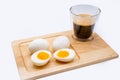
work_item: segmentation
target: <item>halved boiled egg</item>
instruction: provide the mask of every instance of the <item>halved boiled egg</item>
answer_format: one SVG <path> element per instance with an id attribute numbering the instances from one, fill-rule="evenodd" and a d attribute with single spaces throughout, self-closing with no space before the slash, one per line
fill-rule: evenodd
<path id="1" fill-rule="evenodd" d="M 75 54 L 74 50 L 70 49 L 66 49 L 68 48 L 64 49 L 61 49 L 57 50 L 54 54 L 54 58 L 59 61 L 64 62 L 69 62 L 73 60 L 75 56 Z"/>
<path id="2" fill-rule="evenodd" d="M 51 52 L 50 52 L 46 50 L 40 50 L 32 54 L 31 59 L 32 62 L 37 66 L 42 66 L 48 63 L 51 58 L 52 55 Z"/>

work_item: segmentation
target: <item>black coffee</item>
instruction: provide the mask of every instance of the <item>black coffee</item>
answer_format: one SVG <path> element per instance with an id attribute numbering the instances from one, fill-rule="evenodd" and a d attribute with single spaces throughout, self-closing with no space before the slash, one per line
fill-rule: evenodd
<path id="1" fill-rule="evenodd" d="M 74 25 L 74 35 L 78 38 L 82 39 L 86 39 L 90 37 L 92 34 L 94 28 L 93 19 L 91 16 L 92 15 L 86 14 L 81 14 L 75 17 L 74 18 L 73 27 Z"/>
<path id="2" fill-rule="evenodd" d="M 94 24 L 92 25 L 83 26 L 85 25 L 79 25 L 74 23 L 73 26 L 74 24 L 74 33 L 77 38 L 85 39 L 89 38 L 92 34 L 93 28 L 94 28 Z"/>

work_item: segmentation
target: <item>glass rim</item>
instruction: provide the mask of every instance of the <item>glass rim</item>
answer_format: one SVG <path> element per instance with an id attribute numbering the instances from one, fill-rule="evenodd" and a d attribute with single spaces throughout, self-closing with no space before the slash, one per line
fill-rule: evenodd
<path id="1" fill-rule="evenodd" d="M 101 9 L 95 6 L 86 4 L 80 4 L 72 6 L 71 6 L 69 10 L 73 15 L 78 16 L 80 16 L 72 12 L 72 8 L 76 6 L 89 6 L 97 8 L 98 11 L 99 12 L 94 15 L 91 15 L 91 17 L 97 16 L 101 13 Z"/>

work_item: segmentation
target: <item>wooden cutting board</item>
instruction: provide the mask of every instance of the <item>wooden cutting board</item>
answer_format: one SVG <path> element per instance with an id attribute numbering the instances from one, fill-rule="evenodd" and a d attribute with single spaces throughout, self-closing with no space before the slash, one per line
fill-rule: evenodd
<path id="1" fill-rule="evenodd" d="M 72 31 L 64 31 L 66 32 L 62 32 L 50 34 L 37 37 L 30 38 L 26 39 L 13 41 L 12 44 L 13 49 L 19 73 L 22 80 L 32 80 L 43 77 L 54 74 L 65 71 L 69 70 L 86 66 L 97 63 L 112 59 L 118 57 L 118 54 L 108 45 L 96 34 L 95 33 L 95 38 L 91 41 L 85 42 L 81 42 L 76 40 L 72 38 Z M 70 40 L 71 43 L 70 48 L 74 49 L 76 53 L 75 59 L 71 62 L 67 63 L 61 63 L 57 61 L 53 58 L 52 58 L 48 64 L 42 67 L 38 67 L 34 66 L 30 59 L 31 55 L 29 50 L 28 47 L 29 43 L 33 40 L 41 38 L 43 38 L 49 41 L 50 45 L 49 50 L 52 52 L 54 52 L 52 46 L 53 40 L 57 37 L 62 35 L 67 36 Z"/>

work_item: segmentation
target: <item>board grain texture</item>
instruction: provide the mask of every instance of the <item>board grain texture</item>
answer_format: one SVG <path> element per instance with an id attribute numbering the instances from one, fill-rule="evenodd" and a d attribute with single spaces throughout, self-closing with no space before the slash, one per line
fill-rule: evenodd
<path id="1" fill-rule="evenodd" d="M 101 62 L 115 58 L 119 57 L 118 56 L 118 55 L 105 41 L 101 39 L 99 35 L 95 34 L 95 38 L 93 40 L 85 42 L 81 42 L 76 40 L 72 38 L 72 31 L 70 30 L 71 31 L 66 31 L 62 32 L 54 33 L 41 36 L 35 37 L 19 40 L 14 41 L 12 42 L 12 46 L 14 53 L 15 58 L 21 80 L 35 80 L 35 79 L 47 76 L 58 73 L 74 69 L 90 65 Z M 32 63 L 30 59 L 31 55 L 30 50 L 29 52 L 28 46 L 31 41 L 36 39 L 43 38 L 49 41 L 50 45 L 49 49 L 53 54 L 54 52 L 52 46 L 53 40 L 57 37 L 62 35 L 67 36 L 69 39 L 71 43 L 70 48 L 72 48 L 76 53 L 75 59 L 71 62 L 67 63 L 63 63 L 56 61 L 53 57 L 48 64 L 42 67 L 37 67 Z"/>

